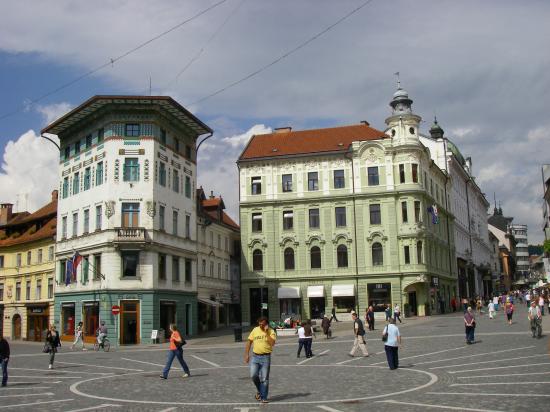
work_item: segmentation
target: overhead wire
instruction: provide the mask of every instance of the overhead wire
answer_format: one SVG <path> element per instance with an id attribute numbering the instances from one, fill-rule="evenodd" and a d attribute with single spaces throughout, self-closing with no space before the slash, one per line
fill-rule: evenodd
<path id="1" fill-rule="evenodd" d="M 0 115 L 0 120 L 3 120 L 25 110 L 48 97 L 49 97 L 57 93 L 94 74 L 107 67 L 112 66 L 117 62 L 170 33 L 188 23 L 194 20 L 210 11 L 228 1 L 229 0 L 221 0 L 206 8 L 155 36 L 114 58 L 110 58 L 109 61 L 94 68 L 44 94 L 34 99 L 26 101 L 24 105 L 20 106 L 13 111 Z"/>

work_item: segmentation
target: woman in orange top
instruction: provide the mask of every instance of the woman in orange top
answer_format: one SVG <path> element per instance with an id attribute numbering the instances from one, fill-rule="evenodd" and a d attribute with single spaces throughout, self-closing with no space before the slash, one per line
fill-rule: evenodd
<path id="1" fill-rule="evenodd" d="M 177 358 L 182 367 L 184 373 L 181 377 L 185 378 L 189 377 L 191 374 L 188 366 L 183 358 L 182 352 L 182 346 L 184 345 L 184 341 L 179 333 L 175 324 L 170 324 L 171 335 L 170 340 L 170 344 L 167 361 L 160 378 L 167 379 L 173 360 Z"/>

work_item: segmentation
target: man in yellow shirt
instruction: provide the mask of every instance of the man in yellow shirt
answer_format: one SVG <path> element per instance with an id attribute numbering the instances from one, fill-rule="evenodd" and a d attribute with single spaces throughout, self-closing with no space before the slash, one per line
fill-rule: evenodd
<path id="1" fill-rule="evenodd" d="M 271 360 L 271 354 L 276 341 L 276 334 L 274 330 L 270 328 L 266 317 L 262 317 L 258 319 L 258 326 L 253 329 L 250 334 L 247 341 L 245 350 L 244 359 L 245 363 L 250 363 L 250 374 L 252 380 L 257 388 L 256 399 L 263 403 L 268 403 L 269 376 Z M 250 362 L 250 347 L 253 347 L 252 361 Z"/>

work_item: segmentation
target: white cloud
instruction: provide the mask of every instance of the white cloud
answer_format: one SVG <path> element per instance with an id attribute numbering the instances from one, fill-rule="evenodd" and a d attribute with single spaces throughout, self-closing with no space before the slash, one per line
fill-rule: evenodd
<path id="1" fill-rule="evenodd" d="M 15 141 L 11 140 L 7 143 L 3 155 L 2 169 L 0 173 L 0 186 L 2 190 L 2 202 L 15 203 L 19 202 L 16 206 L 19 211 L 27 210 L 33 212 L 50 201 L 52 191 L 57 188 L 58 149 L 51 143 L 37 135 L 33 130 L 29 130 Z"/>
<path id="2" fill-rule="evenodd" d="M 222 142 L 223 142 L 228 144 L 234 148 L 243 148 L 249 140 L 253 135 L 266 134 L 271 133 L 272 129 L 262 124 L 257 124 L 244 133 L 222 138 Z"/>
<path id="3" fill-rule="evenodd" d="M 71 110 L 74 106 L 69 103 L 65 102 L 55 103 L 47 105 L 39 105 L 35 106 L 35 110 L 42 115 L 44 120 L 44 124 L 47 125 L 51 123 L 59 118 Z"/>

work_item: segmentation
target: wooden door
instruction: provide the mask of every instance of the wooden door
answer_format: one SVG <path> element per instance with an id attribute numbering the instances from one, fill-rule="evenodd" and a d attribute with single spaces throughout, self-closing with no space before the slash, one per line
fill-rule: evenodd
<path id="1" fill-rule="evenodd" d="M 21 319 L 20 315 L 16 314 L 13 318 L 13 339 L 21 339 Z"/>

